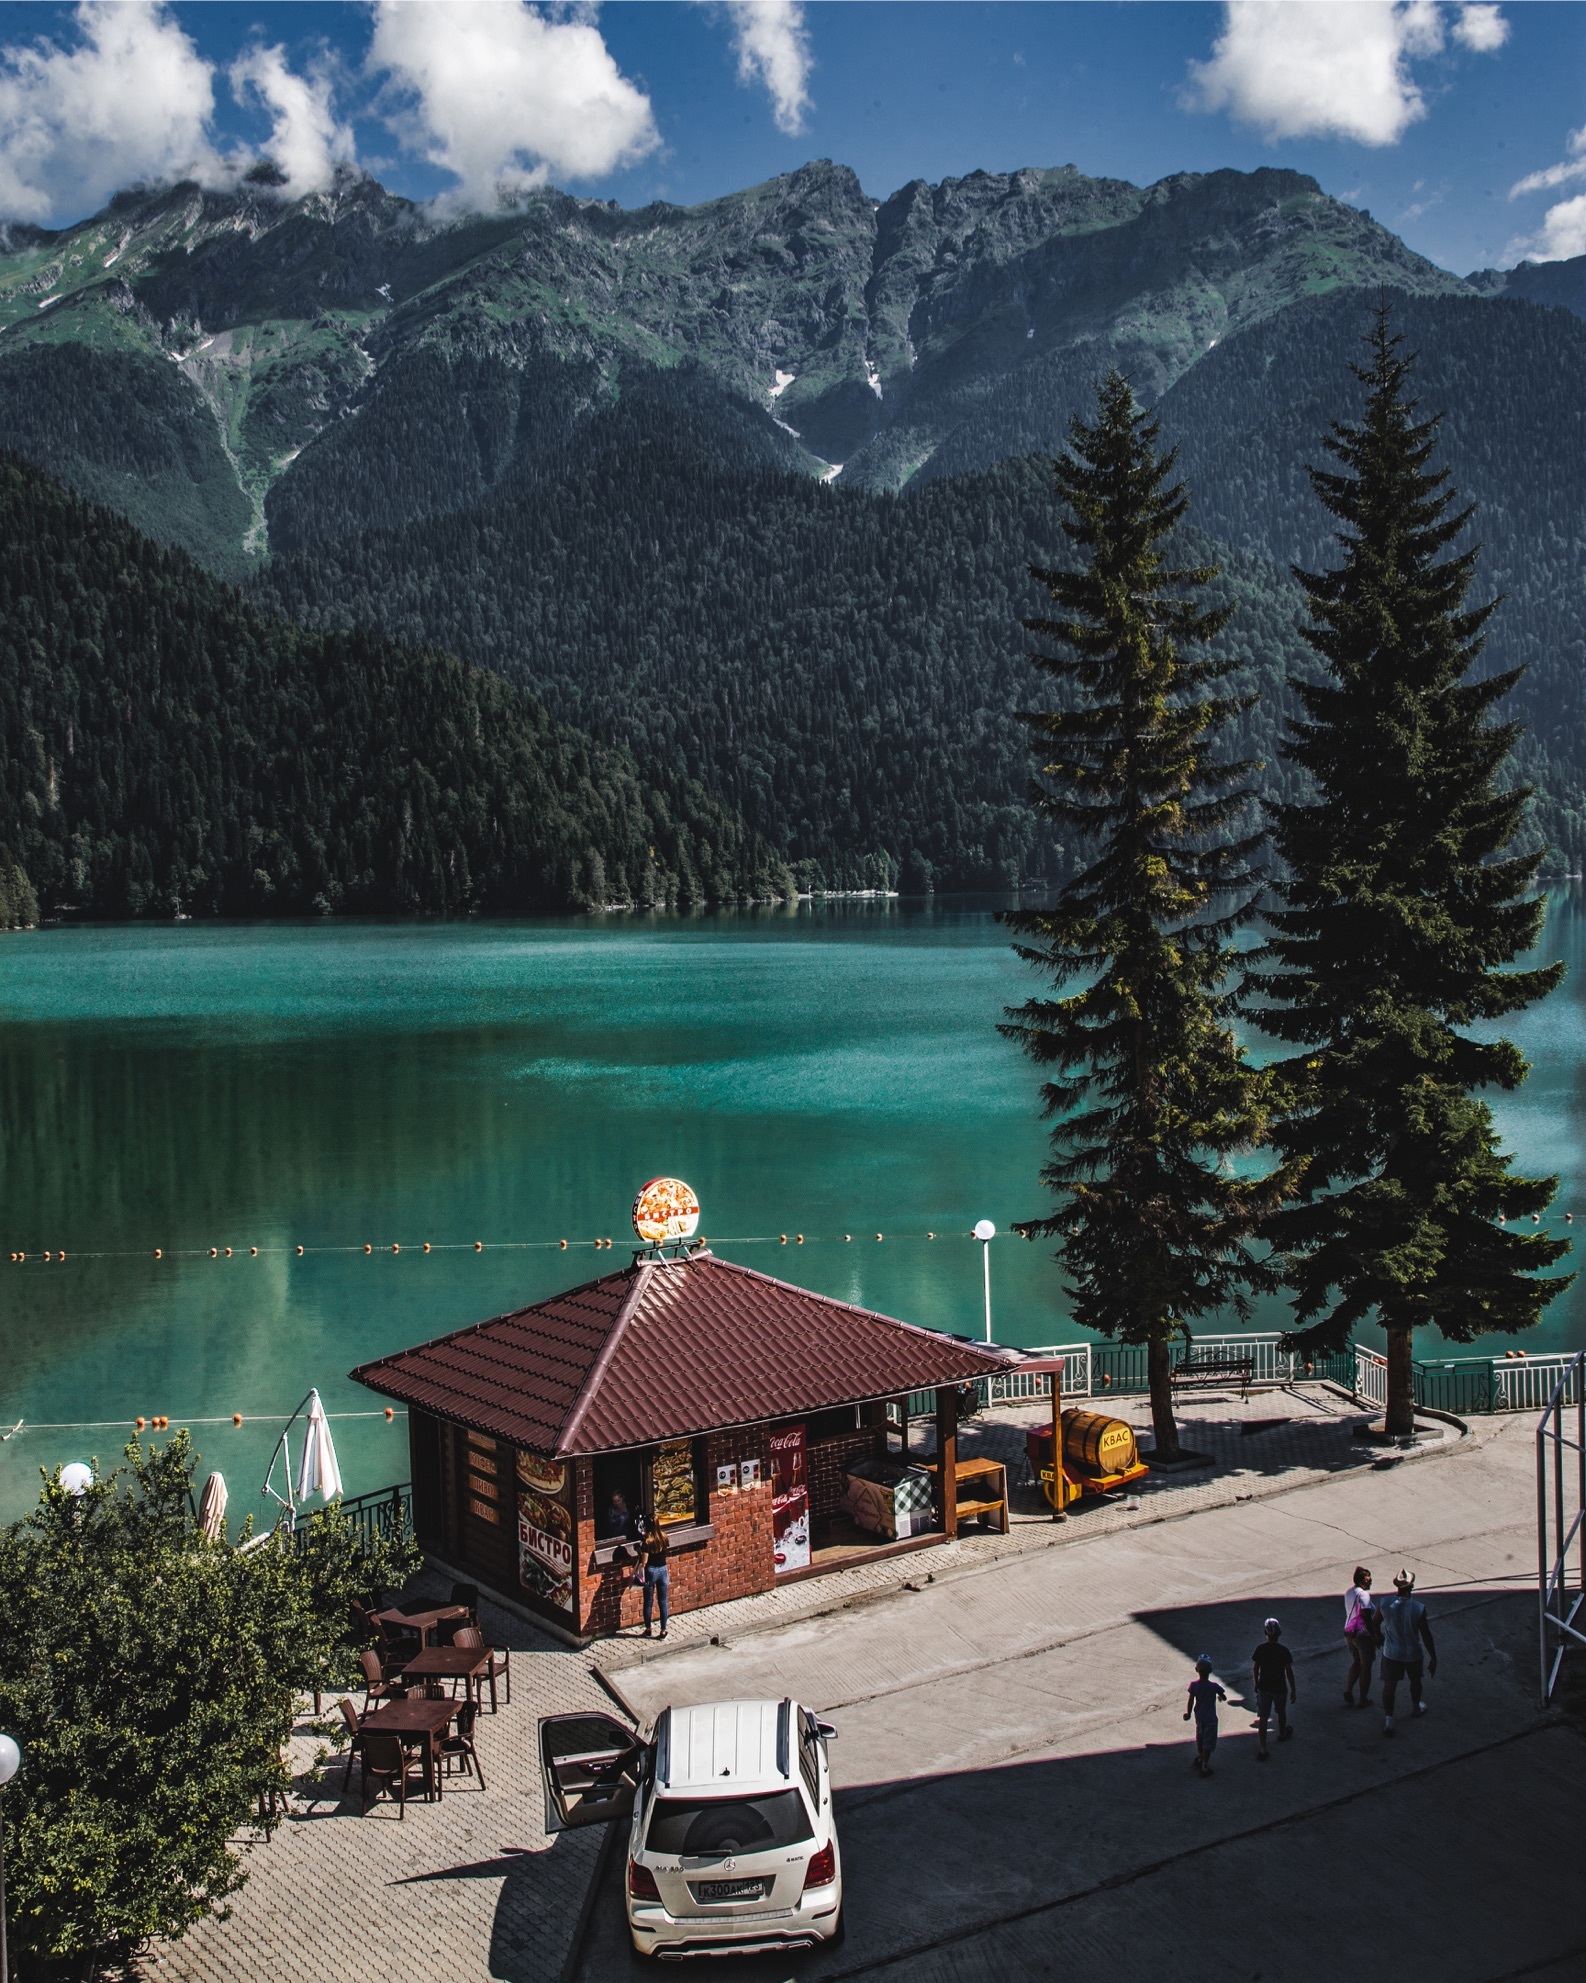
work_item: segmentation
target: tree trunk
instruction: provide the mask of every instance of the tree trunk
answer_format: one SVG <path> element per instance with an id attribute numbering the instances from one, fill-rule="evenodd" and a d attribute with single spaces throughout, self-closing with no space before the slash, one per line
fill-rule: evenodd
<path id="1" fill-rule="evenodd" d="M 1180 1453 L 1178 1434 L 1173 1408 L 1170 1378 L 1173 1346 L 1172 1339 L 1152 1338 L 1148 1345 L 1148 1375 L 1156 1457 L 1166 1460 L 1177 1459 Z"/>
<path id="2" fill-rule="evenodd" d="M 1387 1394 L 1385 1430 L 1389 1436 L 1411 1436 L 1414 1431 L 1414 1402 L 1412 1356 L 1412 1333 L 1409 1327 L 1388 1327 L 1387 1332 Z"/>

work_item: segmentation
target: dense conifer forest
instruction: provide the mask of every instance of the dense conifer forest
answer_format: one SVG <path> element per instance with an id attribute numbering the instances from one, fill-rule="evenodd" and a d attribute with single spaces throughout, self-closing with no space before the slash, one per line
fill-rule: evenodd
<path id="1" fill-rule="evenodd" d="M 71 911 L 96 916 L 508 913 L 631 901 L 653 905 L 785 892 L 789 880 L 737 817 L 684 778 L 645 779 L 623 751 L 595 745 L 496 675 L 446 655 L 409 650 L 374 632 L 309 632 L 259 612 L 181 553 L 161 548 L 119 518 L 72 495 L 14 458 L 0 456 L 0 914 L 8 925 Z"/>

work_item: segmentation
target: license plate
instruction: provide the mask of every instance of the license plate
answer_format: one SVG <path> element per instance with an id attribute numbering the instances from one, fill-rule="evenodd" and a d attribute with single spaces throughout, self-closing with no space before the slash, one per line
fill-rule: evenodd
<path id="1" fill-rule="evenodd" d="M 693 1889 L 696 1900 L 701 1903 L 718 1903 L 752 1901 L 764 1898 L 769 1884 L 763 1879 L 710 1881 L 695 1883 Z"/>

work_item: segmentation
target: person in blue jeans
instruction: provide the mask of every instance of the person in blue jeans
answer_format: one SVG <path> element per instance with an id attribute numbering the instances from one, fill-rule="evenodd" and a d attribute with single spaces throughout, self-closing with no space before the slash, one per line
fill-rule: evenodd
<path id="1" fill-rule="evenodd" d="M 1193 1712 L 1195 1723 L 1196 1749 L 1195 1766 L 1202 1777 L 1212 1774 L 1211 1761 L 1218 1739 L 1217 1702 L 1228 1698 L 1225 1690 L 1211 1678 L 1212 1661 L 1209 1655 L 1202 1655 L 1196 1662 L 1197 1678 L 1188 1686 L 1188 1703 L 1183 1719 L 1189 1721 Z"/>
<path id="2" fill-rule="evenodd" d="M 642 1578 L 644 1627 L 646 1637 L 652 1636 L 652 1614 L 658 1601 L 660 1624 L 659 1637 L 663 1640 L 667 1637 L 669 1613 L 669 1593 L 668 1542 L 657 1520 L 651 1515 L 645 1528 L 637 1578 Z"/>

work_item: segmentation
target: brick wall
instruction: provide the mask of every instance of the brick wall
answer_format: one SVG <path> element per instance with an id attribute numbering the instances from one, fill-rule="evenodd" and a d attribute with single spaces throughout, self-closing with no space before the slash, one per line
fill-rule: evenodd
<path id="1" fill-rule="evenodd" d="M 707 1509 L 715 1535 L 706 1543 L 674 1549 L 669 1556 L 671 1609 L 682 1612 L 767 1589 L 774 1583 L 769 1452 L 766 1427 L 758 1426 L 709 1436 L 706 1441 Z M 578 1622 L 581 1632 L 607 1633 L 642 1622 L 642 1591 L 628 1584 L 632 1566 L 596 1567 L 593 1465 L 581 1460 L 576 1469 L 577 1507 Z M 716 1485 L 717 1467 L 730 1464 L 736 1468 L 746 1457 L 760 1460 L 761 1480 L 757 1487 L 719 1490 Z"/>
<path id="2" fill-rule="evenodd" d="M 853 1460 L 873 1454 L 884 1434 L 872 1426 L 853 1429 L 810 1445 L 807 1450 L 807 1468 L 812 1522 L 818 1522 L 832 1515 L 842 1507 L 846 1486 L 846 1469 Z"/>

